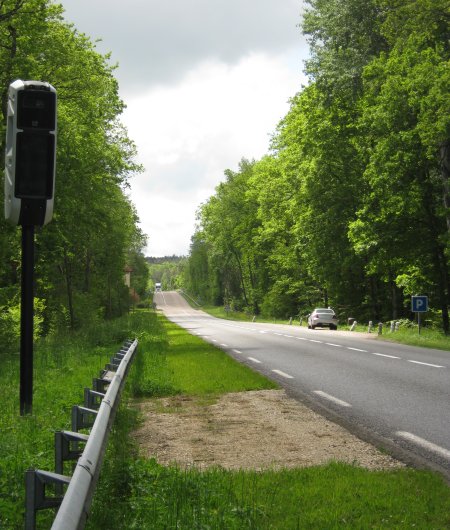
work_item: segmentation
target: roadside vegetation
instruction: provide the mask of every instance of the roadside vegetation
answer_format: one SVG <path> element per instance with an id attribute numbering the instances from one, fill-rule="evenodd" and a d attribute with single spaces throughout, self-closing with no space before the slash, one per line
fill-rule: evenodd
<path id="1" fill-rule="evenodd" d="M 411 295 L 428 295 L 431 309 L 426 325 L 450 333 L 449 253 L 450 95 L 449 3 L 438 0 L 395 1 L 389 0 L 307 0 L 300 26 L 311 48 L 305 70 L 310 82 L 292 97 L 290 110 L 274 132 L 269 153 L 259 160 L 241 160 L 236 170 L 227 169 L 213 196 L 198 208 L 198 228 L 192 238 L 184 287 L 204 303 L 223 306 L 268 318 L 282 318 L 309 313 L 315 307 L 332 307 L 340 317 L 366 323 L 411 318 Z"/>

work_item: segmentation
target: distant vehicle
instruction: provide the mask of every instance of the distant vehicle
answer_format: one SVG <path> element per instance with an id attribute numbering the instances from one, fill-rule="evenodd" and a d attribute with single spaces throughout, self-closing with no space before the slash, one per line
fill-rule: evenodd
<path id="1" fill-rule="evenodd" d="M 330 330 L 337 330 L 338 319 L 334 311 L 330 308 L 316 308 L 308 317 L 308 329 L 314 329 L 319 326 L 320 327 L 329 327 Z"/>
<path id="2" fill-rule="evenodd" d="M 160 292 L 162 290 L 161 283 L 159 282 L 155 282 L 155 292 Z"/>

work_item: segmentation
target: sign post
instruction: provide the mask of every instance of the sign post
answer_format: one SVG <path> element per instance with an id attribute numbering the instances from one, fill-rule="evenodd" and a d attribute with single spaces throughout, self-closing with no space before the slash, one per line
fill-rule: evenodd
<path id="1" fill-rule="evenodd" d="M 419 335 L 421 330 L 421 314 L 428 311 L 428 296 L 412 296 L 411 301 L 411 311 L 417 313 L 418 325 L 418 329 Z"/>
<path id="2" fill-rule="evenodd" d="M 30 414 L 32 410 L 33 384 L 33 331 L 34 309 L 34 227 L 47 224 L 52 219 L 54 194 L 56 150 L 56 90 L 48 83 L 37 81 L 27 81 L 17 80 L 10 84 L 8 93 L 5 165 L 5 219 L 12 224 L 22 226 L 21 318 L 20 339 L 20 415 Z"/>

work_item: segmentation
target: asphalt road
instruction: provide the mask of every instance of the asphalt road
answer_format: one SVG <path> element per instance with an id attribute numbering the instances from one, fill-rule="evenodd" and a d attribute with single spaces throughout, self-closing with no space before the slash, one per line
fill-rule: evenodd
<path id="1" fill-rule="evenodd" d="M 311 330 L 298 326 L 236 322 L 218 319 L 190 307 L 183 297 L 173 291 L 156 293 L 154 301 L 170 320 L 229 353 L 233 357 L 275 380 L 291 394 L 363 438 L 385 448 L 406 462 L 436 469 L 450 479 L 450 352 L 402 345 L 376 339 L 376 335 L 356 333 L 347 331 Z"/>

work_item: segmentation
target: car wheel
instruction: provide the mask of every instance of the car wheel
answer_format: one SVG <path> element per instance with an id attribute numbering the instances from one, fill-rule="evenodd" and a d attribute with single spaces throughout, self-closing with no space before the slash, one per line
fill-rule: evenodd
<path id="1" fill-rule="evenodd" d="M 337 325 L 334 325 L 330 326 L 330 329 L 333 330 L 337 330 Z"/>
<path id="2" fill-rule="evenodd" d="M 315 325 L 311 325 L 311 329 L 315 330 L 314 329 L 317 327 Z"/>

